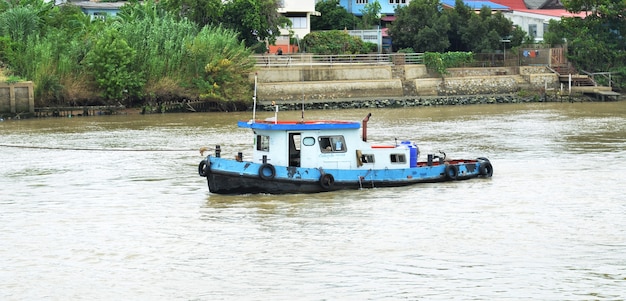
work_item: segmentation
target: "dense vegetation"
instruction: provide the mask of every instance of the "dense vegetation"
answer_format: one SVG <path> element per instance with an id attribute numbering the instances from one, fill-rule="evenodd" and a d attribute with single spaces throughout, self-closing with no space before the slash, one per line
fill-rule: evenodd
<path id="1" fill-rule="evenodd" d="M 135 106 L 160 99 L 250 100 L 252 91 L 247 75 L 255 68 L 251 53 L 265 51 L 265 40 L 272 43 L 289 21 L 277 13 L 278 0 L 178 0 L 146 1 L 141 4 L 134 0 L 123 6 L 117 17 L 93 20 L 74 5 L 55 6 L 53 1 L 39 0 L 0 1 L 0 64 L 9 80 L 25 79 L 34 81 L 37 106 L 61 104 L 120 104 Z M 454 9 L 442 9 L 438 0 L 412 0 L 409 5 L 396 8 L 396 22 L 390 24 L 389 32 L 394 42 L 394 50 L 426 52 L 425 63 L 442 75 L 450 64 L 471 60 L 471 53 L 499 50 L 503 46 L 501 39 L 511 40 L 505 47 L 514 47 L 531 40 L 500 13 L 493 13 L 485 7 L 478 14 L 458 0 Z M 585 18 L 566 18 L 558 22 L 551 22 L 544 42 L 553 45 L 567 43 L 569 60 L 580 70 L 591 72 L 612 72 L 613 85 L 624 89 L 626 76 L 626 21 L 626 2 L 610 0 L 563 0 L 564 5 L 572 12 L 589 11 Z M 370 28 L 380 21 L 380 4 L 373 0 L 364 7 L 361 18 L 356 18 L 339 5 L 339 0 L 326 0 L 316 3 L 316 9 L 322 13 L 322 17 L 312 17 L 312 28 L 332 31 L 311 33 L 303 40 L 308 52 L 328 54 L 372 52 L 372 45 L 346 35 L 342 29 Z"/>
<path id="2" fill-rule="evenodd" d="M 612 85 L 623 90 L 626 86 L 626 1 L 604 0 L 566 0 L 562 2 L 568 10 L 575 13 L 585 12 L 585 18 L 566 18 L 559 22 L 550 22 L 549 27 L 550 31 L 545 38 L 546 42 L 550 44 L 566 44 L 568 49 L 568 60 L 580 70 L 591 72 L 612 72 Z M 608 85 L 607 78 L 599 77 L 603 84 Z"/>
<path id="3" fill-rule="evenodd" d="M 499 12 L 494 13 L 486 6 L 477 14 L 460 0 L 456 0 L 455 9 L 443 9 L 438 0 L 413 0 L 407 6 L 399 7 L 395 11 L 396 19 L 390 26 L 389 32 L 394 42 L 394 49 L 411 48 L 418 52 L 470 51 L 475 53 L 492 52 L 503 48 L 501 40 L 506 39 L 511 41 L 507 47 L 517 47 L 524 41 L 525 32 L 514 27 L 511 21 L 507 19 Z"/>
<path id="4" fill-rule="evenodd" d="M 109 17 L 104 20 L 93 20 L 74 5 L 55 6 L 42 0 L 27 0 L 16 3 L 2 2 L 0 6 L 0 62 L 12 77 L 18 76 L 35 82 L 35 95 L 38 106 L 61 104 L 120 104 L 135 106 L 146 102 L 170 97 L 175 99 L 240 100 L 251 100 L 252 90 L 247 77 L 254 67 L 251 48 L 259 41 L 244 43 L 249 39 L 235 30 L 210 23 L 200 26 L 185 16 L 184 12 L 167 11 L 168 1 L 155 2 L 147 1 L 142 4 L 136 2 L 123 6 L 117 17 Z M 240 5 L 249 1 L 230 1 L 228 5 Z M 238 22 L 257 26 L 252 23 Z M 236 22 L 230 15 L 231 22 Z"/>
<path id="5" fill-rule="evenodd" d="M 324 31 L 312 32 L 306 35 L 303 40 L 303 45 L 308 52 L 327 55 L 332 54 L 358 54 L 375 52 L 377 48 L 377 45 L 373 43 L 365 42 L 358 37 L 351 36 L 346 32 L 342 30 L 330 30 L 328 31 Z"/>
<path id="6" fill-rule="evenodd" d="M 452 56 L 465 56 L 466 52 L 477 53 L 491 53 L 506 48 L 515 48 L 526 43 L 534 43 L 534 38 L 526 35 L 524 31 L 516 27 L 499 12 L 494 13 L 485 7 L 477 14 L 460 0 L 456 0 L 454 9 L 443 9 L 438 0 L 412 0 L 408 5 L 398 7 L 395 12 L 396 20 L 388 26 L 393 42 L 393 50 L 401 52 L 432 52 L 441 54 L 430 54 L 427 62 L 441 74 L 443 68 L 458 60 L 446 61 Z M 548 32 L 544 34 L 544 43 L 549 47 L 567 46 L 567 58 L 577 69 L 589 72 L 612 72 L 612 86 L 623 89 L 626 87 L 626 2 L 611 0 L 564 0 L 563 4 L 567 10 L 574 13 L 587 12 L 585 18 L 568 17 L 558 21 L 550 21 Z M 338 0 L 324 0 L 316 3 L 316 10 L 321 12 L 322 16 L 312 22 L 312 30 L 328 30 L 355 29 L 363 21 L 357 20 L 340 5 Z M 595 77 L 603 84 L 609 84 L 601 77 Z M 435 58 L 444 59 L 440 64 Z M 446 52 L 455 52 L 447 56 Z M 511 41 L 503 44 L 502 40 Z"/>

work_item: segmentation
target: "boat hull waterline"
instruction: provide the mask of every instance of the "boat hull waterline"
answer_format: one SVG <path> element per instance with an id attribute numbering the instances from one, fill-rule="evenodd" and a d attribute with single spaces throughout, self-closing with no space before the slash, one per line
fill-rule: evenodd
<path id="1" fill-rule="evenodd" d="M 224 159 L 210 155 L 199 164 L 199 175 L 207 178 L 209 192 L 223 194 L 237 194 L 260 193 L 278 194 L 293 193 L 312 193 L 350 189 L 397 187 L 423 183 L 431 183 L 464 180 L 481 177 L 486 178 L 491 177 L 493 173 L 493 168 L 489 160 L 485 158 L 448 162 L 441 164 L 437 162 L 430 166 L 425 162 L 421 162 L 420 166 L 406 169 L 368 170 L 347 170 L 274 166 L 270 164 L 260 164 L 249 162 L 241 162 L 231 159 Z"/>

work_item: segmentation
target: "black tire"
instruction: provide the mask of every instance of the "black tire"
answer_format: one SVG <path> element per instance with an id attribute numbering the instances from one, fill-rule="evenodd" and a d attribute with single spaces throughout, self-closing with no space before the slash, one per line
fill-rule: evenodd
<path id="1" fill-rule="evenodd" d="M 264 180 L 272 180 L 275 176 L 276 172 L 275 168 L 272 164 L 266 163 L 262 165 L 261 165 L 258 172 L 260 178 Z"/>
<path id="2" fill-rule="evenodd" d="M 481 176 L 486 177 L 491 177 L 493 174 L 493 169 L 492 165 L 489 161 L 485 161 L 480 164 L 479 171 Z"/>
<path id="3" fill-rule="evenodd" d="M 208 167 L 207 161 L 205 160 L 203 160 L 199 163 L 198 168 L 198 172 L 199 176 L 204 177 L 208 176 L 207 175 Z"/>
<path id="4" fill-rule="evenodd" d="M 334 181 L 334 176 L 331 174 L 322 174 L 320 177 L 319 182 L 320 186 L 325 190 L 327 191 L 331 189 L 332 189 L 335 179 Z"/>
<path id="5" fill-rule="evenodd" d="M 457 166 L 455 165 L 447 165 L 444 171 L 446 179 L 451 180 L 456 180 L 458 176 L 459 171 Z"/>

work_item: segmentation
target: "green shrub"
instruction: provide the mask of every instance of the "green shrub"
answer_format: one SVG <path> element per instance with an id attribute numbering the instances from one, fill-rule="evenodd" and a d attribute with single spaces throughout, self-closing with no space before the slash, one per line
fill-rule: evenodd
<path id="1" fill-rule="evenodd" d="M 302 41 L 307 52 L 318 54 L 330 55 L 335 54 L 359 54 L 372 52 L 371 45 L 367 44 L 359 38 L 351 36 L 346 32 L 341 30 L 331 30 L 329 31 L 325 31 L 311 32 L 304 37 Z"/>
<path id="2" fill-rule="evenodd" d="M 447 74 L 447 68 L 461 67 L 465 64 L 469 63 L 473 61 L 473 54 L 470 52 L 448 52 L 444 53 L 432 52 L 425 52 L 424 55 L 424 63 L 429 71 L 434 72 L 442 76 Z"/>
<path id="3" fill-rule="evenodd" d="M 142 93 L 141 88 L 144 83 L 140 74 L 129 67 L 134 63 L 136 51 L 128 46 L 127 42 L 114 30 L 107 30 L 103 36 L 97 40 L 92 50 L 87 54 L 86 63 L 94 77 L 98 86 L 102 90 L 103 98 L 110 100 L 124 100 L 131 96 L 141 96 Z"/>

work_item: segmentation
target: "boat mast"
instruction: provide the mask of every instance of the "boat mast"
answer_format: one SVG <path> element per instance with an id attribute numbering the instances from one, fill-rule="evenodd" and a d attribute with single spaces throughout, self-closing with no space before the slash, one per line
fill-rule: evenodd
<path id="1" fill-rule="evenodd" d="M 252 120 L 253 124 L 256 118 L 256 109 L 257 91 L 257 80 L 258 72 L 255 72 L 254 83 L 253 103 L 253 116 Z"/>

